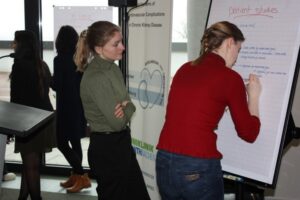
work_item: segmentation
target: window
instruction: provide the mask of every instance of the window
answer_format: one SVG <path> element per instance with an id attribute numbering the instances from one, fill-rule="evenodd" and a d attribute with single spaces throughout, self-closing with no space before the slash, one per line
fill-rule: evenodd
<path id="1" fill-rule="evenodd" d="M 87 1 L 83 0 L 48 0 L 46 1 L 42 1 L 42 15 L 43 23 L 42 21 L 44 46 L 46 47 L 43 52 L 44 58 L 50 69 L 53 73 L 53 60 L 56 54 L 55 49 L 54 51 L 55 32 L 57 28 L 54 27 L 55 22 L 54 9 L 60 7 L 64 7 L 66 8 L 65 12 L 69 12 L 71 14 L 70 10 L 67 10 L 67 7 L 86 6 L 94 7 L 101 6 L 108 6 L 108 0 L 91 0 Z M 65 165 L 69 165 L 65 158 L 57 148 L 50 153 L 46 153 L 46 164 Z M 89 142 L 88 138 L 82 139 L 83 159 L 83 166 L 88 167 L 87 157 L 87 153 L 88 143 Z M 113 8 L 113 22 L 118 24 L 118 8 Z M 52 104 L 55 105 L 55 93 L 51 90 Z M 80 32 L 83 30 L 78 30 L 76 31 Z M 67 24 L 73 26 L 73 24 Z"/>
<path id="2" fill-rule="evenodd" d="M 90 1 L 82 0 L 48 0 L 46 1 L 42 1 L 42 35 L 44 47 L 43 58 L 49 66 L 51 72 L 53 72 L 53 60 L 56 54 L 54 47 L 55 36 L 54 29 L 54 6 L 58 7 L 67 6 L 108 6 L 108 0 L 88 0 Z M 171 58 L 171 75 L 173 76 L 177 70 L 187 59 L 186 44 L 187 40 L 186 13 L 187 0 L 173 0 L 173 36 L 172 40 L 173 46 L 173 50 Z M 8 55 L 13 51 L 10 45 L 14 37 L 15 30 L 21 30 L 25 28 L 24 19 L 24 1 L 11 0 L 7 2 L 2 6 L 0 8 L 0 18 L 2 15 L 2 19 L 10 19 L 9 21 L 1 20 L 0 25 L 5 28 L 0 33 L 0 55 Z M 0 60 L 0 79 L 1 83 L 0 92 L 0 100 L 4 100 L 9 101 L 9 81 L 8 77 L 10 72 L 13 61 L 11 58 L 4 58 Z M 54 148 L 53 152 L 46 154 L 46 165 L 50 164 L 53 165 L 65 166 L 69 164 L 58 150 Z M 14 154 L 14 144 L 9 144 L 6 149 L 6 160 L 20 162 L 20 154 Z M 86 156 L 86 152 L 88 147 L 88 138 L 82 139 L 82 146 L 84 153 L 83 164 L 86 168 L 88 165 Z M 114 7 L 113 10 L 113 22 L 117 24 L 118 22 L 118 8 Z M 52 90 L 50 96 L 53 106 L 55 106 L 55 94 Z M 6 12 L 13 10 L 15 12 Z"/>
<path id="3" fill-rule="evenodd" d="M 0 37 L 0 56 L 8 55 L 13 52 L 11 47 L 11 43 L 14 38 L 14 33 L 16 30 L 20 30 L 24 29 L 25 25 L 24 20 L 24 1 L 14 0 L 4 2 L 6 3 L 0 7 L 0 16 L 2 20 L 0 22 L 0 26 L 5 28 L 1 28 Z M 11 70 L 11 67 L 13 63 L 13 59 L 9 57 L 5 57 L 0 60 L 0 100 L 5 101 L 9 101 L 10 92 L 9 85 L 9 74 Z M 7 154 L 6 155 L 6 159 L 16 161 L 20 161 L 20 155 L 13 153 L 14 148 L 14 144 L 8 144 L 6 150 Z"/>

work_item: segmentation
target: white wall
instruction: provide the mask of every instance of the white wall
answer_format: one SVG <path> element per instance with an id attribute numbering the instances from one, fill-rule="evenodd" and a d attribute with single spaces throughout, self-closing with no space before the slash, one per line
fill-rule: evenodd
<path id="1" fill-rule="evenodd" d="M 299 190 L 300 182 L 300 175 L 299 171 L 300 167 L 300 141 L 298 140 L 293 140 L 286 148 L 283 156 L 280 168 L 280 170 L 277 183 L 275 190 L 271 189 L 267 189 L 265 192 L 266 199 L 295 200 L 299 200 L 300 198 L 300 188 Z"/>
<path id="2" fill-rule="evenodd" d="M 188 44 L 187 42 L 188 50 L 188 56 L 189 60 L 193 60 L 199 56 L 200 46 L 200 41 L 202 37 L 203 33 L 205 29 L 208 12 L 210 1 L 211 0 L 188 0 L 187 9 L 187 24 Z"/>

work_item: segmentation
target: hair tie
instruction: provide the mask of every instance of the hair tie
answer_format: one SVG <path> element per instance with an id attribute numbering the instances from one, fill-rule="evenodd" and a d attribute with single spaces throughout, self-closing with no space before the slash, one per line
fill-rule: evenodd
<path id="1" fill-rule="evenodd" d="M 83 30 L 80 34 L 81 39 L 82 38 L 86 38 L 87 34 L 87 30 Z"/>

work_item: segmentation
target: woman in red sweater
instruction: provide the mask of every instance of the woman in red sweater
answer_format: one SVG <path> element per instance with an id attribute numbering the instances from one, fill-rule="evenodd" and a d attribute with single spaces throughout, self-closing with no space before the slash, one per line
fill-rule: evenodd
<path id="1" fill-rule="evenodd" d="M 259 133 L 260 128 L 259 111 L 259 99 L 261 87 L 258 77 L 252 74 L 249 75 L 249 83 L 245 86 L 241 76 L 236 72 L 232 68 L 237 58 L 242 43 L 245 39 L 241 31 L 233 24 L 226 21 L 222 21 L 214 24 L 206 30 L 201 41 L 201 50 L 199 58 L 193 61 L 185 63 L 177 72 L 174 77 L 170 90 L 165 121 L 159 140 L 157 147 L 158 151 L 156 163 L 157 181 L 162 200 L 170 199 L 174 200 L 179 199 L 184 199 L 219 200 L 224 199 L 223 182 L 222 170 L 220 160 L 223 156 L 218 150 L 216 144 L 217 134 L 214 132 L 227 106 L 229 109 L 239 137 L 248 142 L 254 142 Z"/>

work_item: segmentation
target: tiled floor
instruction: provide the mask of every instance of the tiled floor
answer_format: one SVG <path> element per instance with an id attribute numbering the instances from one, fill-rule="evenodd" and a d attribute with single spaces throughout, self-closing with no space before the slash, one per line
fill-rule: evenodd
<path id="1" fill-rule="evenodd" d="M 60 199 L 63 200 L 83 200 L 87 199 L 92 200 L 96 200 L 97 194 L 95 188 L 97 184 L 92 180 L 92 187 L 87 189 L 82 190 L 79 194 L 67 194 L 65 189 L 64 189 L 59 186 L 59 182 L 64 180 L 67 177 L 44 176 L 42 174 L 41 181 L 41 186 L 42 196 L 46 198 L 43 199 L 52 200 Z M 17 179 L 12 181 L 3 182 L 1 186 L 3 191 L 0 194 L 0 200 L 10 200 L 17 199 L 18 192 L 20 187 L 20 177 L 17 173 Z M 64 157 L 56 147 L 51 153 L 46 153 L 46 160 L 47 164 L 64 165 L 68 165 L 68 164 Z M 14 144 L 13 143 L 6 145 L 6 160 L 15 161 L 21 161 L 20 154 L 13 153 L 14 149 Z M 88 167 L 87 158 L 88 138 L 82 139 L 83 157 L 83 165 Z"/>
<path id="2" fill-rule="evenodd" d="M 84 189 L 79 193 L 74 194 L 70 194 L 66 193 L 66 190 L 59 186 L 60 181 L 64 181 L 62 177 L 47 176 L 42 176 L 41 183 L 41 187 L 42 195 L 43 199 L 52 200 L 58 200 L 56 199 L 65 200 L 85 200 L 87 199 L 92 200 L 96 200 L 97 198 L 96 188 L 96 184 L 93 180 L 92 182 L 92 187 L 90 188 Z M 20 183 L 20 177 L 18 173 L 16 180 L 3 182 L 1 186 L 2 187 L 0 195 L 0 199 L 3 200 L 10 200 L 17 199 L 18 193 L 19 193 Z"/>

